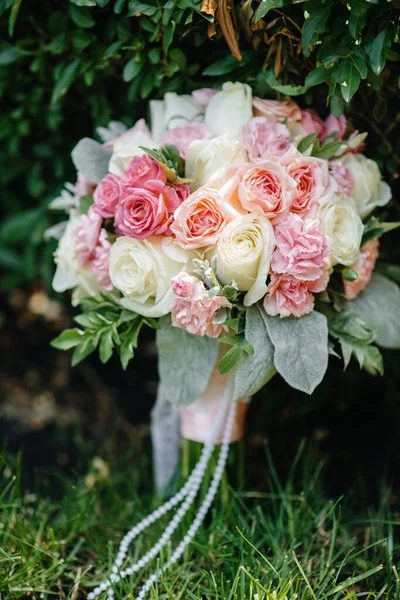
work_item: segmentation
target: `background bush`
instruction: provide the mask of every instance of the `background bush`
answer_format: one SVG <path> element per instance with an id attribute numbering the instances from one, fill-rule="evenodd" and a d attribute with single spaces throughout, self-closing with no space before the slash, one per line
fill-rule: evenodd
<path id="1" fill-rule="evenodd" d="M 226 80 L 248 81 L 259 95 L 293 95 L 301 105 L 313 106 L 323 113 L 345 111 L 359 128 L 371 132 L 367 152 L 379 162 L 391 184 L 395 184 L 400 161 L 400 114 L 397 107 L 400 79 L 399 0 L 313 0 L 299 1 L 273 0 L 234 2 L 226 0 L 181 0 L 169 2 L 121 0 L 1 0 L 0 8 L 0 95 L 3 107 L 0 116 L 0 152 L 3 224 L 0 230 L 0 266 L 6 270 L 1 284 L 4 291 L 40 279 L 49 285 L 53 271 L 51 256 L 54 246 L 42 244 L 42 236 L 51 219 L 47 212 L 47 204 L 56 194 L 65 180 L 73 180 L 75 174 L 70 158 L 70 150 L 81 137 L 93 135 L 96 127 L 116 118 L 130 125 L 145 112 L 148 96 L 160 96 L 167 91 L 183 92 L 205 85 L 217 85 Z"/>

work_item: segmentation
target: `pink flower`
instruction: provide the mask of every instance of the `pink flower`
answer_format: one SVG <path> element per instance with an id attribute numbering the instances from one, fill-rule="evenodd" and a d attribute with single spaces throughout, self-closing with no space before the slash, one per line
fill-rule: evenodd
<path id="1" fill-rule="evenodd" d="M 109 258 L 112 245 L 107 238 L 108 235 L 106 229 L 101 229 L 98 241 L 93 253 L 93 257 L 90 263 L 90 270 L 102 286 L 108 291 L 112 290 L 113 286 L 109 274 Z"/>
<path id="2" fill-rule="evenodd" d="M 320 279 L 323 273 L 330 265 L 330 240 L 321 232 L 319 219 L 303 221 L 297 214 L 289 213 L 285 220 L 280 223 L 274 228 L 277 247 L 272 257 L 271 266 L 273 272 L 278 274 L 291 275 L 300 281 L 314 281 Z"/>
<path id="3" fill-rule="evenodd" d="M 296 187 L 294 197 L 290 208 L 291 212 L 304 216 L 308 214 L 317 207 L 318 201 L 327 191 L 330 183 L 329 171 L 327 161 L 313 157 L 298 155 L 292 159 L 284 160 L 287 165 L 287 171 L 296 183 Z"/>
<path id="4" fill-rule="evenodd" d="M 272 156 L 281 156 L 286 152 L 290 144 L 290 132 L 283 124 L 273 123 L 262 117 L 257 117 L 249 120 L 243 129 L 243 144 L 249 155 L 250 161 L 256 161 L 270 158 Z"/>
<path id="5" fill-rule="evenodd" d="M 255 116 L 261 116 L 266 118 L 269 122 L 276 123 L 281 123 L 286 120 L 289 122 L 300 121 L 302 117 L 302 112 L 299 106 L 293 101 L 289 99 L 284 101 L 268 100 L 262 99 L 258 97 L 253 97 L 253 111 Z"/>
<path id="6" fill-rule="evenodd" d="M 200 105 L 204 109 L 206 108 L 210 101 L 217 92 L 217 90 L 210 88 L 201 88 L 192 92 L 192 97 L 196 103 Z"/>
<path id="7" fill-rule="evenodd" d="M 160 164 L 148 155 L 146 154 L 140 156 L 135 156 L 130 163 L 127 170 L 124 175 L 123 180 L 124 187 L 133 188 L 143 187 L 149 180 L 158 180 L 165 184 L 167 180 L 165 172 Z"/>
<path id="8" fill-rule="evenodd" d="M 170 182 L 168 185 L 170 195 L 171 194 L 175 194 L 176 198 L 177 205 L 181 204 L 190 194 L 190 189 L 189 185 L 180 183 Z"/>
<path id="9" fill-rule="evenodd" d="M 324 125 L 324 129 L 322 137 L 322 140 L 324 140 L 331 135 L 336 134 L 334 140 L 338 141 L 342 140 L 347 127 L 347 119 L 343 114 L 338 118 L 330 114 L 325 121 Z"/>
<path id="10" fill-rule="evenodd" d="M 232 308 L 231 304 L 225 297 L 217 296 L 211 299 L 206 292 L 203 282 L 199 281 L 193 285 L 192 294 L 187 297 L 176 295 L 173 300 L 171 312 L 172 321 L 172 325 L 186 330 L 189 333 L 196 335 L 217 338 L 223 332 L 228 331 L 228 327 L 220 323 L 219 324 L 213 323 L 213 319 L 217 311 L 222 308 Z"/>
<path id="11" fill-rule="evenodd" d="M 375 265 L 377 259 L 379 255 L 379 240 L 376 238 L 362 245 L 359 258 L 355 264 L 350 267 L 359 275 L 356 281 L 352 282 L 343 279 L 345 293 L 345 297 L 349 300 L 356 298 L 361 291 L 367 286 L 371 278 Z"/>
<path id="12" fill-rule="evenodd" d="M 81 220 L 81 225 L 75 230 L 75 255 L 79 263 L 82 265 L 86 264 L 91 258 L 98 242 L 102 220 L 101 216 L 93 210 L 93 206 L 91 206 L 88 211 L 87 215 L 82 215 Z"/>
<path id="13" fill-rule="evenodd" d="M 122 180 L 118 175 L 108 174 L 101 180 L 93 194 L 94 202 L 94 211 L 96 212 L 104 218 L 109 218 L 113 217 L 119 200 L 124 189 Z"/>
<path id="14" fill-rule="evenodd" d="M 330 173 L 338 185 L 338 193 L 347 196 L 351 196 L 351 193 L 355 184 L 354 180 L 351 173 L 350 169 L 345 166 L 340 160 L 329 161 Z"/>
<path id="15" fill-rule="evenodd" d="M 311 109 L 306 109 L 302 111 L 301 124 L 307 135 L 308 135 L 316 131 L 318 132 L 318 137 L 322 138 L 324 131 L 324 123 L 315 111 Z"/>
<path id="16" fill-rule="evenodd" d="M 314 306 L 314 295 L 309 291 L 307 282 L 298 280 L 289 275 L 277 275 L 272 275 L 267 294 L 264 299 L 263 305 L 266 313 L 271 316 L 289 317 L 290 316 L 300 317 L 311 312 Z"/>
<path id="17" fill-rule="evenodd" d="M 77 176 L 77 180 L 74 186 L 74 194 L 76 198 L 80 198 L 80 197 L 93 194 L 96 184 L 89 181 L 82 172 L 78 171 Z"/>
<path id="18" fill-rule="evenodd" d="M 203 186 L 190 195 L 177 209 L 174 214 L 174 221 L 171 226 L 171 231 L 175 234 L 178 244 L 187 249 L 193 249 L 215 244 L 218 240 L 220 234 L 230 218 L 220 205 L 216 190 Z"/>
<path id="19" fill-rule="evenodd" d="M 256 164 L 258 165 L 245 165 L 237 169 L 236 174 L 231 183 L 232 188 L 235 181 L 238 180 L 238 198 L 241 205 L 246 211 L 264 216 L 275 222 L 282 218 L 288 211 L 292 202 L 295 192 L 295 183 L 282 166 L 276 162 L 267 160 Z M 225 186 L 221 191 L 221 197 L 226 201 L 226 191 L 230 186 Z"/>
<path id="20" fill-rule="evenodd" d="M 171 280 L 172 289 L 174 294 L 182 298 L 199 299 L 204 295 L 204 284 L 200 281 L 194 277 L 185 272 L 181 272 Z"/>
<path id="21" fill-rule="evenodd" d="M 143 239 L 151 235 L 164 233 L 168 230 L 171 220 L 170 214 L 179 206 L 179 201 L 174 190 L 165 185 L 161 180 L 151 180 L 146 182 L 143 187 L 133 188 L 128 188 L 122 197 L 116 209 L 114 222 L 117 231 L 121 234 L 139 239 Z"/>
<path id="22" fill-rule="evenodd" d="M 190 123 L 183 127 L 177 127 L 171 130 L 164 132 L 161 138 L 161 144 L 171 144 L 176 146 L 182 159 L 186 159 L 188 147 L 194 140 L 207 139 L 211 139 L 213 135 L 210 129 L 204 123 Z"/>

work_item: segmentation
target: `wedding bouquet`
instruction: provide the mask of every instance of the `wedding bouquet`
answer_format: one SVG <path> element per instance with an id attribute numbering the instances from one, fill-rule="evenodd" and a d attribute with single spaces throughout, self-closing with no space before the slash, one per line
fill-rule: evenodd
<path id="1" fill-rule="evenodd" d="M 180 406 L 191 403 L 203 395 L 216 364 L 220 373 L 233 372 L 235 399 L 249 398 L 278 371 L 291 386 L 309 393 L 320 383 L 327 368 L 329 353 L 337 356 L 340 349 L 346 367 L 352 355 L 370 373 L 383 373 L 382 357 L 376 345 L 395 347 L 400 346 L 399 290 L 396 284 L 382 274 L 373 274 L 379 253 L 379 236 L 399 224 L 385 222 L 373 212 L 388 203 L 392 195 L 375 162 L 362 155 L 366 134 L 354 131 L 344 116 L 322 119 L 311 109 L 302 110 L 293 100 L 277 101 L 253 97 L 250 86 L 239 83 L 225 83 L 221 91 L 200 88 L 189 95 L 166 94 L 163 100 L 150 100 L 151 131 L 142 118 L 130 130 L 117 121 L 97 131 L 103 143 L 86 138 L 80 141 L 71 154 L 78 173 L 77 184 L 68 186 L 51 207 L 68 210 L 69 220 L 57 229 L 64 228 L 55 257 L 57 267 L 53 285 L 58 292 L 73 288 L 72 301 L 83 310 L 75 319 L 79 327 L 63 332 L 53 343 L 59 349 L 75 348 L 72 360 L 74 365 L 98 348 L 103 363 L 117 350 L 124 369 L 133 356 L 142 324 L 157 328 L 160 379 L 173 404 Z"/>
<path id="2" fill-rule="evenodd" d="M 175 415 L 180 407 L 183 436 L 205 442 L 200 459 L 182 489 L 124 536 L 109 577 L 88 595 L 92 599 L 105 592 L 110 600 L 119 581 L 145 567 L 166 545 L 196 497 L 216 442 L 223 442 L 209 489 L 188 531 L 168 559 L 145 582 L 136 599 L 142 600 L 163 572 L 181 557 L 187 544 L 192 540 L 215 496 L 225 465 L 230 441 L 240 438 L 243 428 L 234 418 L 244 416 L 246 401 L 277 372 L 294 388 L 311 394 L 326 372 L 329 354 L 343 358 L 345 368 L 353 355 L 370 374 L 383 373 L 383 363 L 377 346 L 400 347 L 400 292 L 398 286 L 381 272 L 389 267 L 377 264 L 380 236 L 400 224 L 384 222 L 382 209 L 392 197 L 376 163 L 361 154 L 367 135 L 354 130 L 344 116 L 322 119 L 312 110 L 303 110 L 291 100 L 277 101 L 253 97 L 249 85 L 225 83 L 220 91 L 199 88 L 190 95 L 165 94 L 164 99 L 150 101 L 151 131 L 142 119 L 129 129 L 117 121 L 97 131 L 103 143 L 85 138 L 73 150 L 72 157 L 78 172 L 76 185 L 68 185 L 51 207 L 68 210 L 69 220 L 49 232 L 61 236 L 55 256 L 57 268 L 53 284 L 55 291 L 73 290 L 72 301 L 82 309 L 75 319 L 79 327 L 64 331 L 52 344 L 59 349 L 75 349 L 72 358 L 74 365 L 98 348 L 101 361 L 106 362 L 116 350 L 125 369 L 137 348 L 139 331 L 144 324 L 156 329 L 161 384 L 153 417 L 157 483 L 166 483 L 176 464 Z M 161 537 L 144 556 L 129 566 L 124 565 L 129 545 L 146 528 L 180 504 Z"/>

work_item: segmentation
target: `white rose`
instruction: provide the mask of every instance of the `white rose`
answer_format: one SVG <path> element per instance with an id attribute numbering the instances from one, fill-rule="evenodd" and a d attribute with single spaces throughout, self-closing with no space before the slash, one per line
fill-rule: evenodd
<path id="1" fill-rule="evenodd" d="M 363 219 L 367 217 L 377 206 L 383 206 L 387 204 L 391 198 L 391 191 L 389 185 L 385 182 L 381 181 L 381 175 L 377 163 L 361 154 L 353 154 L 349 153 L 341 157 L 341 161 L 344 166 L 348 168 L 354 181 L 354 186 L 351 194 L 355 201 L 359 216 Z"/>
<path id="2" fill-rule="evenodd" d="M 171 284 L 171 279 L 184 269 L 190 255 L 181 249 L 176 247 L 172 240 L 159 236 L 152 236 L 144 240 L 139 240 L 128 237 L 119 237 L 111 248 L 109 272 L 112 283 L 124 296 L 120 302 L 124 307 L 145 316 L 160 317 L 170 312 L 173 295 Z"/>
<path id="3" fill-rule="evenodd" d="M 191 143 L 188 148 L 185 168 L 185 176 L 192 180 L 191 189 L 193 191 L 206 184 L 217 172 L 233 165 L 247 162 L 247 153 L 243 148 L 238 140 L 230 138 L 225 135 L 208 140 L 196 140 Z"/>
<path id="4" fill-rule="evenodd" d="M 265 295 L 267 290 L 266 281 L 270 266 L 271 257 L 274 247 L 274 234 L 272 225 L 268 219 L 254 214 L 247 214 L 232 221 L 225 227 L 218 242 L 215 254 L 217 258 L 217 277 L 225 284 L 229 284 L 232 280 L 236 282 L 240 291 L 246 291 L 244 302 L 245 306 L 250 306 L 259 300 Z"/>
<path id="5" fill-rule="evenodd" d="M 325 235 L 331 238 L 332 244 L 333 264 L 339 263 L 343 265 L 349 266 L 355 263 L 359 256 L 361 243 L 364 227 L 361 219 L 351 204 L 352 200 L 349 198 L 342 198 L 341 202 L 323 205 L 320 210 L 320 215 L 322 224 L 322 228 Z"/>
<path id="6" fill-rule="evenodd" d="M 252 92 L 250 86 L 245 84 L 228 82 L 222 85 L 222 91 L 217 93 L 210 101 L 206 109 L 205 119 L 205 123 L 211 130 L 215 136 L 231 133 L 232 129 L 240 128 L 246 124 L 252 116 Z"/>
<path id="7" fill-rule="evenodd" d="M 195 101 L 191 95 L 179 95 L 169 92 L 164 95 L 164 100 L 154 100 L 150 101 L 151 122 L 152 136 L 155 141 L 160 141 L 162 134 L 167 130 L 173 129 L 177 127 L 183 127 L 192 122 L 204 122 L 204 109 Z"/>
<path id="8" fill-rule="evenodd" d="M 72 303 L 75 307 L 79 303 L 82 298 L 89 296 L 98 297 L 100 292 L 104 291 L 97 280 L 88 268 L 81 266 L 75 257 L 75 248 L 74 237 L 76 229 L 80 226 L 80 216 L 71 211 L 70 217 L 54 255 L 54 260 L 56 264 L 56 269 L 52 283 L 52 286 L 55 291 L 60 293 L 73 288 Z"/>
<path id="9" fill-rule="evenodd" d="M 123 176 L 127 169 L 132 159 L 136 156 L 141 156 L 145 153 L 140 147 L 140 146 L 152 149 L 158 147 L 158 144 L 154 142 L 147 129 L 147 126 L 142 128 L 132 128 L 131 132 L 129 131 L 124 134 L 113 143 L 113 152 L 109 164 L 109 169 L 110 173 L 120 176 Z"/>

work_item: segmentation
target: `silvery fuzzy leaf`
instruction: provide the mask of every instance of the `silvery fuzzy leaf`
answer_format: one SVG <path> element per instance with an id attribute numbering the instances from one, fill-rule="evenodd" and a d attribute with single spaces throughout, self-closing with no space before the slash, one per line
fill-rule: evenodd
<path id="1" fill-rule="evenodd" d="M 66 227 L 68 221 L 63 221 L 61 222 L 56 224 L 48 228 L 44 231 L 43 237 L 45 241 L 49 241 L 50 239 L 54 239 L 58 240 L 61 238 L 65 231 Z"/>
<path id="2" fill-rule="evenodd" d="M 254 348 L 254 354 L 251 355 L 243 352 L 236 369 L 235 376 L 235 399 L 238 400 L 249 398 L 264 386 L 273 376 L 277 372 L 274 363 L 274 348 L 267 331 L 265 318 L 267 315 L 260 304 L 251 305 L 247 310 L 246 315 L 245 335 L 246 339 Z"/>
<path id="3" fill-rule="evenodd" d="M 63 210 L 67 212 L 72 208 L 76 208 L 78 203 L 76 198 L 73 193 L 71 193 L 70 189 L 63 189 L 58 197 L 55 198 L 49 203 L 48 208 L 51 210 Z M 69 186 L 73 188 L 71 184 L 66 183 L 65 186 Z"/>
<path id="4" fill-rule="evenodd" d="M 117 121 L 110 121 L 107 127 L 98 127 L 96 131 L 99 136 L 104 143 L 111 141 L 120 136 L 128 130 L 124 123 Z"/>
<path id="5" fill-rule="evenodd" d="M 328 326 L 326 317 L 321 313 L 314 311 L 300 318 L 292 317 L 281 318 L 265 315 L 265 321 L 270 338 L 275 348 L 274 363 L 277 370 L 289 385 L 304 392 L 311 394 L 324 377 L 328 363 Z"/>
<path id="6" fill-rule="evenodd" d="M 178 407 L 190 404 L 203 394 L 207 386 L 211 374 L 217 361 L 219 353 L 219 344 L 217 340 L 206 336 L 202 337 L 190 334 L 184 330 L 172 326 L 169 317 L 165 317 L 160 320 L 161 326 L 156 335 L 158 354 L 158 363 L 160 380 L 164 390 L 173 406 Z"/>
<path id="7" fill-rule="evenodd" d="M 75 147 L 72 152 L 72 159 L 77 170 L 83 173 L 83 174 L 91 183 L 99 183 L 109 172 L 108 167 L 112 152 L 96 141 L 89 138 L 82 138 Z"/>
<path id="8" fill-rule="evenodd" d="M 376 334 L 375 342 L 382 347 L 391 349 L 400 348 L 400 289 L 398 285 L 382 274 L 374 273 L 369 284 L 359 296 L 353 300 L 345 302 L 344 308 L 350 312 L 356 313 L 364 322 L 369 328 L 373 330 Z"/>

